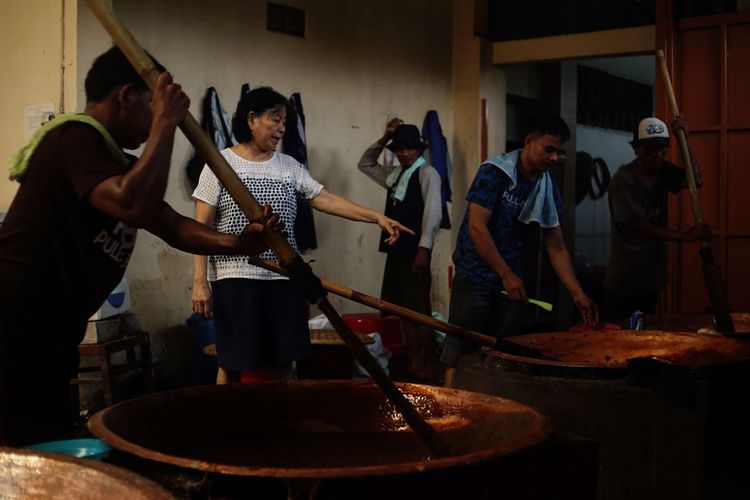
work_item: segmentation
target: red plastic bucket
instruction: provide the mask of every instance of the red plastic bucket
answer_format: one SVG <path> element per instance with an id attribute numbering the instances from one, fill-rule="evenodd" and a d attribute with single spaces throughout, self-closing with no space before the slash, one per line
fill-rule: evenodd
<path id="1" fill-rule="evenodd" d="M 401 327 L 401 320 L 396 316 L 389 316 L 383 317 L 378 313 L 357 313 L 353 314 L 345 314 L 341 316 L 353 332 L 367 334 L 375 332 L 379 333 L 384 346 L 396 356 L 405 355 L 406 349 L 403 335 Z"/>

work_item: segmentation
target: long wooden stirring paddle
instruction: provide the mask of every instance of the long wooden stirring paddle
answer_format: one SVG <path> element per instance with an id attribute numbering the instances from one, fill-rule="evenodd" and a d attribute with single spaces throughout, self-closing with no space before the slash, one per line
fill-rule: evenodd
<path id="1" fill-rule="evenodd" d="M 699 253 L 702 258 L 704 279 L 712 306 L 715 326 L 719 332 L 731 334 L 735 332 L 734 326 L 731 316 L 728 301 L 719 266 L 715 262 L 710 243 L 701 239 Z M 693 167 L 688 146 L 688 140 L 683 130 L 679 129 L 677 134 L 681 155 L 684 163 L 684 167 L 695 223 L 700 225 L 704 222 L 702 210 L 698 194 Z M 670 77 L 664 52 L 659 48 L 657 55 L 669 102 L 672 112 L 675 117 L 680 114 Z"/>
<path id="2" fill-rule="evenodd" d="M 450 323 L 444 322 L 412 310 L 374 297 L 336 283 L 321 279 L 322 286 L 329 292 L 373 308 L 454 336 L 463 338 L 508 354 L 535 358 L 550 359 L 538 349 L 525 346 L 504 338 L 495 339 L 495 337 L 473 331 Z M 249 262 L 255 265 L 286 276 L 288 273 L 276 263 L 250 256 Z"/>

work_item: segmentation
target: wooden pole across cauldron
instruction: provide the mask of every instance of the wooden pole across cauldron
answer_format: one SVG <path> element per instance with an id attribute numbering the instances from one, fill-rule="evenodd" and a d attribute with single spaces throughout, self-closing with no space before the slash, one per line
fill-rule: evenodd
<path id="1" fill-rule="evenodd" d="M 293 281 L 297 281 L 305 290 L 308 300 L 316 305 L 327 317 L 359 363 L 365 368 L 415 433 L 431 451 L 439 455 L 450 455 L 449 447 L 423 418 L 393 383 L 385 372 L 354 333 L 348 327 L 327 299 L 319 280 L 292 247 L 283 235 L 266 229 L 263 235 L 265 241 L 274 252 Z M 208 165 L 235 201 L 249 221 L 256 221 L 262 218 L 262 208 L 230 166 L 192 115 L 188 112 L 179 127 L 195 148 L 206 160 Z M 137 41 L 117 19 L 111 7 L 101 0 L 85 0 L 86 4 L 149 87 L 154 89 L 159 73 L 152 60 Z"/>
<path id="2" fill-rule="evenodd" d="M 735 328 L 731 316 L 726 292 L 723 282 L 720 268 L 715 263 L 710 242 L 701 239 L 699 252 L 702 260 L 704 278 L 713 311 L 715 325 L 718 331 L 724 333 L 735 333 Z M 679 129 L 677 134 L 681 155 L 683 159 L 686 178 L 691 201 L 692 208 L 695 224 L 704 224 L 704 219 L 696 185 L 695 176 L 688 146 L 688 140 L 683 130 Z M 680 114 L 670 77 L 664 52 L 659 48 L 657 55 L 668 99 L 672 113 L 675 117 Z"/>
<path id="3" fill-rule="evenodd" d="M 321 279 L 322 286 L 329 292 L 376 309 L 448 334 L 456 336 L 490 347 L 495 348 L 506 353 L 536 358 L 545 356 L 537 349 L 530 348 L 503 338 L 498 338 L 480 333 L 452 324 L 448 323 L 363 293 L 333 282 Z M 250 256 L 249 260 L 252 264 L 285 276 L 289 274 L 276 263 Z"/>

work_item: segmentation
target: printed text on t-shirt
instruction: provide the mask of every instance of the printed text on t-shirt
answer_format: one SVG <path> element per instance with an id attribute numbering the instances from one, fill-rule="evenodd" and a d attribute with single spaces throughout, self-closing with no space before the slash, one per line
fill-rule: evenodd
<path id="1" fill-rule="evenodd" d="M 525 199 L 521 201 L 517 196 L 513 194 L 508 190 L 505 190 L 502 196 L 505 201 L 509 204 L 515 207 L 521 207 L 525 203 Z"/>
<path id="2" fill-rule="evenodd" d="M 95 238 L 93 244 L 101 244 L 101 250 L 116 262 L 123 268 L 127 266 L 133 248 L 135 243 L 137 229 L 128 226 L 119 221 L 111 233 L 106 229 L 103 229 Z"/>

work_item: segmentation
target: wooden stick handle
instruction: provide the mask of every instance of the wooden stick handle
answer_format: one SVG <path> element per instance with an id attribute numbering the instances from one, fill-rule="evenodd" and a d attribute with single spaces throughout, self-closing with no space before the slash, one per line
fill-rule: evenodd
<path id="1" fill-rule="evenodd" d="M 683 130 L 681 128 L 677 133 L 677 137 L 680 147 L 681 155 L 683 159 L 685 172 L 695 223 L 700 224 L 704 223 L 703 215 L 696 184 L 694 171 L 688 145 L 688 141 Z M 663 51 L 659 48 L 657 55 L 668 99 L 672 113 L 675 117 L 680 114 L 670 77 L 665 56 Z M 710 242 L 702 240 L 700 243 L 702 247 L 710 247 Z"/>
<path id="2" fill-rule="evenodd" d="M 353 356 L 368 370 L 375 381 L 425 445 L 440 456 L 449 454 L 448 446 L 443 442 L 432 427 L 422 418 L 414 407 L 390 380 L 358 338 L 351 331 L 325 297 L 319 299 L 318 306 L 326 315 L 336 330 L 352 351 Z M 215 145 L 189 112 L 179 126 L 195 148 L 205 159 L 211 169 L 249 220 L 258 220 L 262 215 L 262 208 L 244 184 L 217 149 Z M 87 5 L 121 50 L 151 89 L 155 88 L 159 73 L 152 60 L 138 42 L 117 19 L 110 6 L 99 0 L 85 0 Z M 299 256 L 283 235 L 266 228 L 263 236 L 266 242 L 284 266 L 291 263 Z"/>
<path id="3" fill-rule="evenodd" d="M 728 299 L 719 268 L 714 261 L 710 241 L 700 240 L 700 253 L 703 264 L 703 274 L 713 311 L 715 324 L 718 330 L 725 333 L 734 332 L 734 325 L 731 317 Z M 696 185 L 694 172 L 687 139 L 683 130 L 681 128 L 677 133 L 682 157 L 685 167 L 685 173 L 689 191 L 695 223 L 702 224 L 704 220 Z M 657 55 L 668 98 L 672 112 L 675 117 L 680 114 L 670 77 L 664 52 L 659 48 Z"/>
<path id="4" fill-rule="evenodd" d="M 217 149 L 214 144 L 189 111 L 179 126 L 179 127 L 203 158 L 249 220 L 256 221 L 262 216 L 262 209 L 260 205 Z M 87 4 L 99 21 L 150 88 L 154 89 L 160 73 L 151 58 L 122 24 L 117 19 L 109 6 L 98 0 L 86 0 Z M 262 237 L 284 265 L 290 263 L 297 254 L 283 235 L 272 231 L 267 228 Z"/>
<path id="5" fill-rule="evenodd" d="M 429 448 L 433 452 L 439 456 L 448 456 L 453 454 L 452 449 L 422 417 L 411 403 L 395 385 L 378 362 L 369 352 L 362 342 L 351 330 L 327 299 L 323 298 L 317 305 L 329 320 L 342 339 L 346 343 L 356 360 L 364 367 L 407 423 Z"/>
<path id="6" fill-rule="evenodd" d="M 322 286 L 329 292 L 373 308 L 428 327 L 440 331 L 467 339 L 489 347 L 495 347 L 497 341 L 494 337 L 466 329 L 431 317 L 363 293 L 333 282 L 321 279 Z M 273 262 L 250 256 L 250 263 L 282 275 L 287 275 L 286 271 L 280 266 Z"/>

